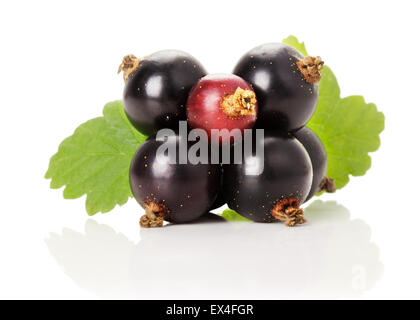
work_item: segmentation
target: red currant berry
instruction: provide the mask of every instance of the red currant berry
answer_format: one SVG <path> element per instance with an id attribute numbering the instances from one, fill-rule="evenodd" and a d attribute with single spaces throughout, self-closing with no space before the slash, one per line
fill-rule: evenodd
<path id="1" fill-rule="evenodd" d="M 187 103 L 187 117 L 190 127 L 204 129 L 211 138 L 212 129 L 224 130 L 220 134 L 219 142 L 225 141 L 228 143 L 234 140 L 234 136 L 238 133 L 243 134 L 243 129 L 249 129 L 253 127 L 257 117 L 258 106 L 255 93 L 252 87 L 244 80 L 236 75 L 228 74 L 213 74 L 201 78 L 191 91 Z M 234 129 L 238 129 L 235 133 Z"/>

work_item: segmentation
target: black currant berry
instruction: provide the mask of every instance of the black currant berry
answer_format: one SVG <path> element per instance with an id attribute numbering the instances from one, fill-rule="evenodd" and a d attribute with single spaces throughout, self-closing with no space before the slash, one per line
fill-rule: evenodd
<path id="1" fill-rule="evenodd" d="M 216 198 L 209 210 L 214 210 L 221 207 L 226 204 L 226 202 L 223 196 L 223 167 L 221 164 L 221 174 L 220 185 L 218 193 Z"/>
<path id="2" fill-rule="evenodd" d="M 216 199 L 213 203 L 209 210 L 214 210 L 219 208 L 226 204 L 226 200 L 225 202 L 222 192 L 219 192 L 217 195 Z"/>
<path id="3" fill-rule="evenodd" d="M 125 56 L 120 66 L 119 71 L 124 71 L 125 86 L 123 96 L 123 102 L 125 111 L 129 119 L 138 130 L 147 135 L 151 135 L 161 128 L 178 128 L 178 121 L 186 119 L 186 104 L 189 92 L 198 80 L 206 74 L 206 72 L 202 65 L 193 57 L 185 52 L 172 50 L 164 50 L 152 54 L 146 57 L 139 59 L 132 55 Z"/>
<path id="4" fill-rule="evenodd" d="M 251 85 L 255 91 L 258 100 L 259 110 L 256 128 L 279 128 L 286 132 L 294 131 L 304 126 L 309 120 L 315 110 L 318 96 L 318 84 L 321 76 L 320 72 L 324 62 L 318 57 L 304 57 L 293 47 L 280 43 L 272 43 L 259 46 L 246 53 L 239 61 L 234 69 L 233 73 L 241 77 Z"/>
<path id="5" fill-rule="evenodd" d="M 243 164 L 235 164 L 223 165 L 223 195 L 229 207 L 243 216 L 256 222 L 272 222 L 277 220 L 285 221 L 287 226 L 291 226 L 304 223 L 303 212 L 299 205 L 306 199 L 311 187 L 312 179 L 312 170 L 311 161 L 308 154 L 301 143 L 292 136 L 284 136 L 276 132 L 272 132 L 265 130 L 265 137 L 256 138 L 255 145 L 264 145 L 264 152 L 255 152 L 251 155 L 244 155 Z M 259 149 L 254 147 L 254 151 Z"/>
<path id="6" fill-rule="evenodd" d="M 219 164 L 179 164 L 180 144 L 185 144 L 188 153 L 192 142 L 185 142 L 181 135 L 170 136 L 166 141 L 158 141 L 154 134 L 142 144 L 134 156 L 131 164 L 129 176 L 131 189 L 136 200 L 145 209 L 146 213 L 140 220 L 140 225 L 144 227 L 153 227 L 162 226 L 164 220 L 176 223 L 182 223 L 191 221 L 208 212 L 215 199 L 220 188 L 220 174 L 221 170 Z M 157 149 L 164 144 L 168 147 L 166 152 L 162 153 Z M 167 150 L 176 150 L 175 154 Z"/>
<path id="7" fill-rule="evenodd" d="M 325 149 L 321 141 L 318 137 L 312 130 L 307 127 L 304 127 L 293 134 L 303 145 L 308 153 L 311 160 L 313 170 L 313 174 L 312 185 L 309 193 L 305 201 L 307 201 L 311 198 L 317 193 L 322 191 L 331 192 L 335 192 L 335 185 L 334 180 L 326 176 L 327 166 L 327 154 Z"/>

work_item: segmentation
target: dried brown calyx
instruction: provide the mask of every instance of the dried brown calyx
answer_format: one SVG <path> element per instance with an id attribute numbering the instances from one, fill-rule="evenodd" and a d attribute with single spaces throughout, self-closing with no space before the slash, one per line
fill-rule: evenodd
<path id="1" fill-rule="evenodd" d="M 162 227 L 163 226 L 163 222 L 165 218 L 169 212 L 165 206 L 161 204 L 156 204 L 156 203 L 152 201 L 147 200 L 146 199 L 144 209 L 145 207 L 145 213 L 140 219 L 140 226 L 146 228 L 158 227 Z"/>
<path id="2" fill-rule="evenodd" d="M 289 198 L 280 201 L 275 205 L 271 211 L 272 216 L 277 219 L 284 222 L 286 226 L 291 227 L 295 226 L 298 224 L 302 224 L 306 222 L 304 218 L 303 211 L 300 207 L 299 201 L 295 198 Z"/>
<path id="3" fill-rule="evenodd" d="M 245 116 L 251 116 L 256 114 L 255 107 L 256 102 L 257 102 L 255 93 L 251 90 L 241 89 L 243 88 L 238 87 L 233 94 L 228 95 L 223 98 L 221 105 L 223 112 L 233 118 Z"/>
<path id="4" fill-rule="evenodd" d="M 137 68 L 141 60 L 134 55 L 130 54 L 125 56 L 124 57 L 118 69 L 118 73 L 123 72 L 123 78 L 126 83 L 128 79 L 128 78 L 132 72 L 134 72 Z"/>
<path id="5" fill-rule="evenodd" d="M 324 63 L 320 57 L 319 56 L 315 57 L 307 56 L 306 57 L 297 61 L 297 66 L 307 82 L 311 84 L 318 84 L 321 78 L 321 71 L 323 67 Z"/>
<path id="6" fill-rule="evenodd" d="M 325 191 L 329 193 L 332 193 L 336 191 L 336 187 L 334 179 L 330 178 L 326 176 L 327 177 L 324 177 L 320 184 L 319 189 L 317 192 L 320 192 Z"/>

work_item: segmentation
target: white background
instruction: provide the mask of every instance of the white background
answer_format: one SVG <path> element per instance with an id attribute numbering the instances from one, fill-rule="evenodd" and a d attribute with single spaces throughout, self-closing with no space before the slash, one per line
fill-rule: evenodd
<path id="1" fill-rule="evenodd" d="M 419 1 L 189 1 L 2 1 L 0 5 L 0 88 L 1 103 L 0 214 L 0 298 L 98 298 L 102 297 L 175 298 L 347 298 L 419 298 L 420 243 L 419 180 L 418 126 L 420 117 L 419 18 Z M 138 221 L 141 211 L 133 199 L 110 213 L 89 218 L 84 210 L 84 199 L 64 200 L 60 190 L 49 190 L 49 182 L 43 178 L 51 155 L 55 153 L 60 142 L 82 122 L 100 115 L 104 104 L 121 97 L 123 81 L 116 71 L 123 54 L 132 53 L 142 56 L 161 49 L 172 48 L 187 51 L 199 59 L 210 72 L 230 72 L 239 57 L 249 49 L 261 43 L 279 41 L 291 34 L 305 41 L 309 53 L 322 56 L 338 78 L 343 96 L 358 94 L 375 103 L 386 116 L 386 128 L 381 137 L 381 149 L 372 155 L 372 167 L 365 176 L 353 178 L 344 189 L 309 206 L 306 212 L 311 222 L 302 228 L 288 229 L 281 225 L 210 223 L 171 227 L 139 232 Z"/>

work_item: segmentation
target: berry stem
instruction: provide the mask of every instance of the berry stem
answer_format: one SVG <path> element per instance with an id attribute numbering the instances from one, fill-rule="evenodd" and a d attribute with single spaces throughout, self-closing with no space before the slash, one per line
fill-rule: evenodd
<path id="1" fill-rule="evenodd" d="M 154 202 L 150 201 L 146 201 L 144 206 L 145 210 L 145 214 L 140 218 L 140 226 L 146 228 L 158 227 L 162 227 L 164 219 L 167 213 L 166 207 L 162 205 L 159 205 Z"/>
<path id="2" fill-rule="evenodd" d="M 321 79 L 321 71 L 323 67 L 324 63 L 320 57 L 319 56 L 315 57 L 310 56 L 306 56 L 306 57 L 297 61 L 297 66 L 307 82 L 311 84 L 318 84 Z"/>
<path id="3" fill-rule="evenodd" d="M 271 211 L 273 217 L 281 221 L 285 222 L 285 226 L 292 227 L 298 224 L 302 224 L 306 222 L 304 218 L 303 211 L 300 207 L 299 201 L 295 198 L 290 198 L 282 200 L 275 205 Z"/>
<path id="4" fill-rule="evenodd" d="M 255 115 L 255 111 L 256 97 L 254 92 L 250 90 L 245 90 L 239 87 L 238 87 L 233 94 L 228 95 L 224 97 L 221 103 L 222 108 L 224 113 L 233 118 L 238 117 L 247 116 L 251 116 Z"/>
<path id="5" fill-rule="evenodd" d="M 336 187 L 334 179 L 325 176 L 321 182 L 320 186 L 319 187 L 318 193 L 324 191 L 328 192 L 329 193 L 333 193 L 336 191 Z"/>
<path id="6" fill-rule="evenodd" d="M 122 70 L 123 72 L 123 76 L 124 82 L 127 82 L 128 78 L 137 68 L 142 59 L 137 58 L 134 54 L 125 55 L 118 69 L 119 74 Z"/>

